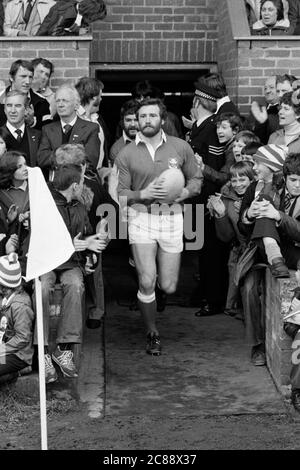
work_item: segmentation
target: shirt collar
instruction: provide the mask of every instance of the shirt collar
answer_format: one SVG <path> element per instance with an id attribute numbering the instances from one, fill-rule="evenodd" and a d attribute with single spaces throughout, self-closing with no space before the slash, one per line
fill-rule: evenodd
<path id="1" fill-rule="evenodd" d="M 127 142 L 130 143 L 134 141 L 134 139 L 130 139 L 127 135 L 123 129 L 123 133 L 122 135 L 125 145 Z"/>
<path id="2" fill-rule="evenodd" d="M 201 126 L 200 125 L 210 117 L 212 116 L 204 116 L 206 117 L 202 117 L 197 120 L 196 123 L 197 128 Z"/>
<path id="3" fill-rule="evenodd" d="M 137 146 L 140 142 L 142 142 L 146 144 L 148 143 L 144 138 L 143 134 L 139 131 L 136 136 L 135 138 L 135 142 Z M 161 142 L 166 142 L 167 140 L 165 132 L 161 128 Z"/>
<path id="4" fill-rule="evenodd" d="M 231 101 L 229 97 L 230 96 L 225 96 L 217 100 L 217 107 L 216 114 L 222 105 Z"/>
<path id="5" fill-rule="evenodd" d="M 15 131 L 18 130 L 7 121 L 6 124 L 6 126 L 12 135 L 16 138 L 16 134 Z M 24 135 L 25 129 L 25 123 L 23 123 L 18 129 L 20 129 L 22 132 L 22 136 Z"/>
<path id="6" fill-rule="evenodd" d="M 77 116 L 75 116 L 75 117 L 71 122 L 67 123 L 62 120 L 61 121 L 61 125 L 63 129 L 64 127 L 64 126 L 68 124 L 69 125 L 73 127 L 75 125 L 77 118 Z"/>
<path id="7" fill-rule="evenodd" d="M 22 184 L 23 185 L 21 185 L 18 187 L 12 186 L 8 189 L 20 190 L 24 192 L 27 190 L 28 183 L 27 180 L 24 180 Z"/>

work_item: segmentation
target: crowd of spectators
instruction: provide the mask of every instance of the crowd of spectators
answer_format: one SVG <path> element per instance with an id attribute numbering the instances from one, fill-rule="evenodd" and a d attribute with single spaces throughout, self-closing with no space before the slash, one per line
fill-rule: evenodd
<path id="1" fill-rule="evenodd" d="M 188 118 L 165 109 L 163 92 L 148 81 L 136 83 L 130 100 L 123 103 L 114 142 L 109 142 L 106 124 L 99 111 L 104 85 L 100 80 L 84 76 L 74 84 L 66 83 L 53 92 L 49 82 L 55 72 L 51 61 L 38 57 L 31 62 L 20 59 L 11 64 L 8 85 L 0 94 L 0 290 L 2 297 L 0 320 L 0 356 L 7 356 L 6 367 L 0 369 L 0 375 L 17 372 L 31 366 L 34 348 L 37 342 L 33 308 L 31 304 L 32 285 L 23 281 L 30 236 L 30 211 L 28 191 L 28 166 L 41 168 L 55 202 L 72 238 L 75 252 L 67 262 L 41 277 L 43 304 L 46 383 L 57 381 L 57 365 L 65 377 L 77 377 L 78 369 L 74 359 L 74 346 L 82 341 L 83 317 L 83 293 L 86 292 L 87 324 L 88 328 L 99 328 L 105 311 L 102 254 L 110 240 L 107 220 L 96 211 L 101 204 L 111 205 L 118 212 L 120 191 L 119 172 L 124 171 L 122 157 L 128 148 L 143 143 L 138 111 L 145 102 L 165 111 L 157 132 L 163 138 L 157 148 L 145 147 L 153 161 L 160 146 L 170 136 L 179 148 L 188 149 L 190 168 L 196 168 L 194 177 L 202 180 L 201 190 L 192 192 L 186 201 L 193 209 L 193 225 L 196 221 L 198 204 L 204 205 L 204 246 L 194 254 L 198 265 L 195 277 L 199 280 L 195 291 L 191 292 L 190 305 L 199 308 L 194 314 L 199 318 L 224 313 L 244 322 L 246 337 L 250 344 L 250 358 L 254 366 L 266 365 L 263 297 L 265 268 L 276 278 L 290 277 L 290 269 L 296 269 L 300 281 L 300 80 L 289 74 L 280 75 L 275 72 L 266 78 L 263 98 L 253 101 L 249 117 L 241 116 L 237 107 L 229 97 L 224 80 L 219 73 L 210 73 L 196 80 L 192 107 Z M 296 34 L 298 15 L 294 0 L 270 0 L 254 1 L 247 0 L 252 34 Z M 9 21 L 9 8 L 20 8 L 20 2 L 10 1 L 5 7 L 4 34 L 30 35 L 26 25 L 36 26 L 34 20 L 41 19 L 35 34 L 43 31 L 43 25 L 58 36 L 62 28 L 73 33 L 84 18 L 82 7 L 87 0 L 77 2 L 60 0 L 60 9 L 73 8 L 71 23 L 57 25 L 56 15 L 58 10 L 51 0 L 42 3 L 50 7 L 42 20 L 37 5 L 26 24 L 23 15 L 13 13 Z M 57 281 L 62 287 L 62 314 L 58 323 L 55 351 L 49 350 L 49 325 L 51 296 Z M 299 366 L 294 365 L 292 376 L 292 398 L 295 408 L 300 412 Z M 292 309 L 284 329 L 294 338 L 300 328 Z M 164 310 L 167 298 L 162 286 L 156 285 L 157 310 Z M 140 178 L 141 188 L 129 188 L 136 193 L 146 191 Z M 139 294 L 145 304 L 149 301 Z"/>

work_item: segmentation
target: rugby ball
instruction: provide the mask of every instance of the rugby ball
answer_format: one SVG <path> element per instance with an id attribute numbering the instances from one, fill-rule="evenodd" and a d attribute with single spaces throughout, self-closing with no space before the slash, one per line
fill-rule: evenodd
<path id="1" fill-rule="evenodd" d="M 167 191 L 167 197 L 159 201 L 167 203 L 171 203 L 175 201 L 175 199 L 179 197 L 185 185 L 185 178 L 181 170 L 176 168 L 169 168 L 161 173 L 158 177 L 156 181 L 157 184 L 162 184 L 163 188 Z"/>

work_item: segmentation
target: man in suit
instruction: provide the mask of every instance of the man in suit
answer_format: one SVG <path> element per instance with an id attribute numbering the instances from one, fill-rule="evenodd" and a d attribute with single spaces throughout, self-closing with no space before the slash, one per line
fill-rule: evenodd
<path id="1" fill-rule="evenodd" d="M 99 128 L 98 124 L 82 119 L 77 116 L 77 110 L 80 104 L 80 99 L 77 90 L 72 85 L 62 85 L 56 92 L 56 100 L 57 110 L 60 120 L 52 123 L 43 127 L 41 141 L 38 153 L 38 164 L 45 172 L 49 171 L 51 164 L 51 156 L 53 151 L 57 149 L 60 145 L 68 143 L 80 143 L 84 146 L 87 156 L 88 161 L 93 168 L 96 168 L 98 162 L 100 142 L 98 136 Z"/>
<path id="2" fill-rule="evenodd" d="M 0 97 L 0 126 L 4 125 L 6 118 L 4 111 L 4 100 L 7 93 L 11 90 L 18 91 L 27 95 L 29 100 L 29 105 L 26 110 L 25 120 L 28 125 L 37 129 L 41 129 L 44 124 L 51 122 L 52 118 L 51 119 L 49 104 L 46 99 L 34 92 L 31 88 L 33 77 L 33 73 L 34 71 L 31 62 L 20 59 L 12 63 L 9 73 L 11 85 L 3 91 Z"/>
<path id="3" fill-rule="evenodd" d="M 4 110 L 7 120 L 5 125 L 0 129 L 3 129 L 6 135 L 6 144 L 8 150 L 16 150 L 21 152 L 25 156 L 27 165 L 32 167 L 36 166 L 36 157 L 40 139 L 41 132 L 38 130 L 30 128 L 25 122 L 26 107 L 28 106 L 28 99 L 26 95 L 18 91 L 9 91 L 5 97 Z"/>

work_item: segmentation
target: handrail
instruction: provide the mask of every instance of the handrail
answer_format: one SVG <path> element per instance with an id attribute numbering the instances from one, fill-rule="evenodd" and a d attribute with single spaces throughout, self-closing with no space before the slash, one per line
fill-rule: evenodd
<path id="1" fill-rule="evenodd" d="M 93 40 L 93 36 L 91 35 L 77 35 L 75 36 L 26 36 L 28 37 L 22 36 L 0 36 L 0 41 L 7 42 L 15 42 L 20 41 L 25 42 L 36 41 L 34 42 L 43 41 L 89 41 Z"/>

